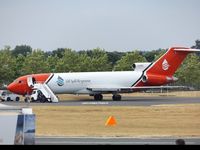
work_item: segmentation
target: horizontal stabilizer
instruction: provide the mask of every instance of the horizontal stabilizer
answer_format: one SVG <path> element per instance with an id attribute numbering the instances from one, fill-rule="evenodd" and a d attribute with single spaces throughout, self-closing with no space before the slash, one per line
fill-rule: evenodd
<path id="1" fill-rule="evenodd" d="M 134 89 L 173 89 L 184 88 L 188 88 L 185 86 L 144 86 L 142 87 L 131 87 Z"/>
<path id="2" fill-rule="evenodd" d="M 200 49 L 173 49 L 176 51 L 189 52 L 200 52 Z"/>

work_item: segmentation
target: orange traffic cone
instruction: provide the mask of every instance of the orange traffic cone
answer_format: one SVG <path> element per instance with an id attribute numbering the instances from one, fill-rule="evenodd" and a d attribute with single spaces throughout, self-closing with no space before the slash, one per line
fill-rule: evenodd
<path id="1" fill-rule="evenodd" d="M 110 116 L 107 120 L 105 126 L 115 126 L 117 124 L 116 119 L 112 116 Z"/>

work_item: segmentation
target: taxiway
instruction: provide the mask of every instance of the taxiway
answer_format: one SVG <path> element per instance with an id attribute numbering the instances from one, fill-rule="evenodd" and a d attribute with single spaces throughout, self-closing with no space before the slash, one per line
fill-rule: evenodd
<path id="1" fill-rule="evenodd" d="M 124 97 L 122 101 L 112 101 L 110 100 L 96 101 L 84 99 L 85 100 L 73 100 L 61 101 L 58 103 L 26 103 L 22 101 L 18 102 L 2 102 L 2 104 L 4 104 L 14 106 L 86 106 L 90 105 L 97 106 L 101 105 L 110 106 L 144 106 L 163 105 L 184 104 L 200 104 L 200 98 L 188 98 L 170 97 Z"/>

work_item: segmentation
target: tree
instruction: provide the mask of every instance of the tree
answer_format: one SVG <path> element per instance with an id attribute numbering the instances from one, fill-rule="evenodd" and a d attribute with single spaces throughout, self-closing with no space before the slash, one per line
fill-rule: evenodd
<path id="1" fill-rule="evenodd" d="M 115 64 L 116 66 L 117 61 L 118 61 L 127 53 L 123 52 L 119 52 L 115 51 L 116 52 L 106 52 L 108 56 L 108 60 L 112 65 L 113 68 Z"/>
<path id="2" fill-rule="evenodd" d="M 200 49 L 200 40 L 196 40 L 195 42 L 195 46 L 191 46 L 193 47 L 191 48 Z"/>
<path id="3" fill-rule="evenodd" d="M 98 48 L 94 49 L 93 49 L 90 58 L 91 56 L 91 66 L 90 71 L 111 71 L 112 69 L 111 63 L 108 60 L 108 56 L 105 51 L 105 50 Z"/>
<path id="4" fill-rule="evenodd" d="M 58 58 L 62 58 L 63 57 L 66 50 L 72 50 L 70 49 L 59 48 L 56 50 L 52 51 L 52 56 L 57 56 Z"/>
<path id="5" fill-rule="evenodd" d="M 15 78 L 19 77 L 23 75 L 25 75 L 24 69 L 23 69 L 26 57 L 24 55 L 20 54 L 17 56 L 16 56 L 15 71 Z"/>
<path id="6" fill-rule="evenodd" d="M 81 54 L 81 56 L 79 53 L 79 65 L 77 66 L 78 70 L 78 72 L 90 72 L 91 70 L 91 66 L 92 66 L 91 62 L 91 58 L 89 57 L 85 54 Z"/>
<path id="7" fill-rule="evenodd" d="M 179 80 L 177 83 L 177 84 L 191 86 L 196 88 L 200 88 L 200 70 L 199 72 L 200 64 L 199 57 L 195 54 L 190 54 L 186 59 L 180 68 L 181 69 L 178 69 L 175 75 L 176 76 L 180 79 Z"/>
<path id="8" fill-rule="evenodd" d="M 157 49 L 159 50 L 148 51 L 142 52 L 142 54 L 146 59 L 148 62 L 152 62 L 156 59 L 159 58 L 157 57 L 163 54 L 163 50 L 161 49 Z"/>
<path id="9" fill-rule="evenodd" d="M 62 58 L 59 59 L 57 64 L 56 66 L 56 70 L 59 72 L 77 72 L 79 71 L 79 67 L 78 66 L 80 63 L 79 56 L 76 52 L 71 50 L 72 49 L 65 49 L 65 51 Z"/>
<path id="10" fill-rule="evenodd" d="M 48 65 L 46 60 L 45 53 L 42 51 L 38 49 L 36 50 L 35 50 L 30 54 L 27 55 L 24 62 L 22 69 L 22 72 L 24 72 L 24 74 L 32 74 L 43 73 L 47 73 L 51 71 L 48 69 Z"/>
<path id="11" fill-rule="evenodd" d="M 146 62 L 146 59 L 142 56 L 140 55 L 138 51 L 133 51 L 135 52 L 130 52 L 126 54 L 126 55 L 122 57 L 122 59 L 118 61 L 114 69 L 114 70 L 119 71 L 128 71 L 132 70 L 132 65 L 137 62 Z"/>
<path id="12" fill-rule="evenodd" d="M 196 49 L 200 49 L 200 40 L 196 40 L 195 42 L 195 46 L 192 46 L 192 48 Z M 198 52 L 197 55 L 200 56 L 200 52 Z"/>
<path id="13" fill-rule="evenodd" d="M 156 55 L 155 56 L 154 62 L 155 61 L 159 59 L 159 58 L 165 54 L 167 50 L 165 49 L 160 49 Z"/>
<path id="14" fill-rule="evenodd" d="M 13 79 L 14 81 L 15 75 L 15 65 L 16 61 L 14 57 L 12 56 L 11 52 L 10 47 L 6 46 L 8 47 L 6 47 L 0 51 L 0 65 L 1 63 L 0 72 L 0 86 L 4 85 L 2 84 L 7 84 L 11 82 Z"/>
<path id="15" fill-rule="evenodd" d="M 19 45 L 21 46 L 16 46 L 14 50 L 13 49 L 12 53 L 14 56 L 18 56 L 20 54 L 24 56 L 26 56 L 32 52 L 32 48 L 30 46 L 24 45 Z"/>
<path id="16" fill-rule="evenodd" d="M 58 60 L 58 62 L 56 66 L 56 70 L 60 72 L 80 72 L 99 71 L 107 71 L 113 69 L 108 61 L 108 58 L 106 53 L 105 51 L 98 48 L 91 51 L 85 51 L 77 52 L 73 51 L 70 49 L 66 49 L 62 58 Z"/>
<path id="17" fill-rule="evenodd" d="M 48 72 L 55 73 L 57 72 L 56 67 L 58 62 L 60 58 L 56 55 L 55 56 L 49 55 L 51 56 L 48 56 L 46 61 L 48 62 L 46 62 L 48 66 Z"/>

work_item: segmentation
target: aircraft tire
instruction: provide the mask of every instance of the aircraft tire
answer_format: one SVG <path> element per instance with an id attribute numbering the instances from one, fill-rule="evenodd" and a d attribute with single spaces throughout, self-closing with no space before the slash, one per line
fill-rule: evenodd
<path id="1" fill-rule="evenodd" d="M 35 101 L 33 97 L 31 98 L 31 102 L 33 102 L 34 104 Z"/>
<path id="2" fill-rule="evenodd" d="M 122 98 L 121 95 L 113 95 L 112 99 L 114 100 L 112 101 L 121 101 Z"/>
<path id="3" fill-rule="evenodd" d="M 23 100 L 27 103 L 30 102 L 30 98 L 27 97 Z"/>
<path id="4" fill-rule="evenodd" d="M 102 101 L 103 99 L 103 95 L 101 94 L 98 94 L 94 95 L 94 100 L 97 101 Z"/>

